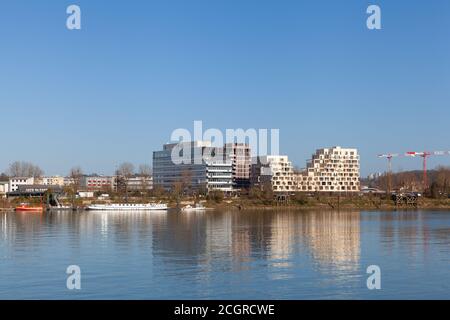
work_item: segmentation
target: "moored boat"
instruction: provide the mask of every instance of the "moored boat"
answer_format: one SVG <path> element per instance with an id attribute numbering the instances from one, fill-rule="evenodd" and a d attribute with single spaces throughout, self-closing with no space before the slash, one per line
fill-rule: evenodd
<path id="1" fill-rule="evenodd" d="M 39 213 L 44 211 L 43 207 L 41 206 L 31 206 L 26 204 L 22 204 L 14 209 L 16 210 L 14 211 L 19 212 L 34 212 Z"/>
<path id="2" fill-rule="evenodd" d="M 168 209 L 167 204 L 158 203 L 160 204 L 152 203 L 146 204 L 96 204 L 90 205 L 85 209 L 96 211 L 163 211 Z"/>
<path id="3" fill-rule="evenodd" d="M 183 212 L 200 211 L 205 211 L 208 209 L 202 205 L 203 204 L 198 203 L 194 206 L 188 205 L 182 208 L 181 211 Z"/>
<path id="4" fill-rule="evenodd" d="M 70 206 L 58 205 L 59 206 L 54 206 L 49 208 L 50 211 L 67 211 L 72 210 L 74 209 Z"/>

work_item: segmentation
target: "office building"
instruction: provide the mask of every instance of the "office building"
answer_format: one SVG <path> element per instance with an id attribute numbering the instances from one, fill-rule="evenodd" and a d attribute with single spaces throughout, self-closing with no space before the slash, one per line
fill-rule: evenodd
<path id="1" fill-rule="evenodd" d="M 218 190 L 231 193 L 233 184 L 232 173 L 232 163 L 223 159 L 222 148 L 216 148 L 211 146 L 211 142 L 207 141 L 195 141 L 193 142 L 187 142 L 168 144 L 164 145 L 162 150 L 153 152 L 153 184 L 155 188 L 160 187 L 166 190 L 172 190 L 177 185 L 181 185 L 185 192 L 197 192 L 201 190 L 208 192 L 214 190 Z"/>
<path id="2" fill-rule="evenodd" d="M 80 189 L 81 189 L 89 191 L 109 191 L 114 189 L 115 187 L 115 183 L 116 179 L 115 177 L 107 176 L 84 176 L 80 178 Z"/>
<path id="3" fill-rule="evenodd" d="M 235 190 L 246 189 L 250 187 L 250 180 L 252 160 L 251 154 L 251 150 L 249 145 L 245 143 L 230 143 L 224 145 L 224 152 L 225 160 L 231 162 L 232 164 L 233 187 Z"/>

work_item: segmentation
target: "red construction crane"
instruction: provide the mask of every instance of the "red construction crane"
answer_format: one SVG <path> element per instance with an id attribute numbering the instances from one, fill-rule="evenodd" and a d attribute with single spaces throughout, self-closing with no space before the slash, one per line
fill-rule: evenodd
<path id="1" fill-rule="evenodd" d="M 419 156 L 423 158 L 423 181 L 424 189 L 428 189 L 427 169 L 427 158 L 430 156 L 439 156 L 450 155 L 450 151 L 437 151 L 431 152 L 426 151 L 422 152 L 407 152 L 405 156 L 409 156 L 414 157 Z"/>

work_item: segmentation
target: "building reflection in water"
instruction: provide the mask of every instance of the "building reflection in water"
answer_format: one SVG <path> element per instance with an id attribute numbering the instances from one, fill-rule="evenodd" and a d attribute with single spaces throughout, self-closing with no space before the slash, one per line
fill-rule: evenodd
<path id="1" fill-rule="evenodd" d="M 288 275 L 282 273 L 281 269 L 291 269 L 296 267 L 294 256 L 300 252 L 310 252 L 313 260 L 320 266 L 337 268 L 341 270 L 358 270 L 361 252 L 360 241 L 360 212 L 349 212 L 343 213 L 331 212 L 217 212 L 215 213 L 197 213 L 177 215 L 168 215 L 164 222 L 154 225 L 153 245 L 155 254 L 173 263 L 185 264 L 190 265 L 194 262 L 203 266 L 203 271 L 208 272 L 220 267 L 223 270 L 230 270 L 237 271 L 249 269 L 252 261 L 262 259 L 269 262 L 268 267 L 280 269 L 277 276 L 284 277 Z"/>
<path id="2" fill-rule="evenodd" d="M 302 235 L 309 248 L 312 256 L 319 268 L 333 269 L 337 271 L 357 271 L 359 268 L 359 263 L 361 255 L 361 241 L 360 212 L 312 212 L 302 215 Z"/>
<path id="3" fill-rule="evenodd" d="M 51 239 L 68 248 L 75 248 L 94 246 L 105 247 L 124 255 L 133 248 L 150 255 L 166 265 L 165 272 L 188 272 L 207 281 L 213 271 L 236 272 L 251 270 L 256 267 L 253 262 L 263 263 L 272 278 L 287 279 L 293 269 L 300 269 L 303 263 L 330 274 L 360 271 L 361 249 L 361 220 L 380 229 L 372 231 L 383 255 L 401 249 L 409 252 L 410 256 L 419 255 L 421 250 L 426 254 L 428 247 L 435 237 L 439 243 L 449 241 L 448 228 L 444 226 L 437 227 L 430 224 L 429 216 L 421 212 L 398 213 L 323 212 L 279 211 L 253 211 L 220 211 L 201 213 L 143 213 L 91 212 L 77 213 L 65 212 L 48 214 L 29 214 L 1 213 L 0 224 L 3 254 L 7 255 L 8 248 L 21 249 L 25 252 L 40 250 L 45 251 Z M 146 263 L 156 263 L 150 259 Z"/>
<path id="4" fill-rule="evenodd" d="M 285 212 L 287 213 L 279 214 L 273 217 L 271 225 L 271 233 L 269 249 L 269 259 L 274 261 L 272 265 L 276 267 L 291 267 L 292 263 L 289 261 L 291 257 L 296 238 L 298 235 L 300 230 L 298 227 L 298 220 L 295 215 L 290 212 Z"/>
<path id="5" fill-rule="evenodd" d="M 2 215 L 1 213 L 1 223 L 0 221 L 2 236 L 2 241 L 6 244 L 10 236 L 10 225 L 8 222 L 8 215 L 7 213 L 3 213 Z"/>
<path id="6" fill-rule="evenodd" d="M 270 261 L 270 266 L 276 268 L 293 268 L 292 256 L 298 251 L 307 251 L 302 247 L 306 244 L 313 258 L 321 265 L 334 265 L 339 268 L 350 268 L 356 266 L 360 256 L 360 238 L 359 213 L 316 212 L 223 212 L 210 213 L 125 213 L 111 212 L 61 213 L 37 215 L 3 214 L 1 220 L 2 239 L 7 242 L 25 246 L 39 246 L 39 237 L 34 235 L 41 232 L 49 232 L 55 235 L 66 232 L 69 236 L 64 238 L 70 247 L 79 246 L 81 241 L 90 241 L 106 246 L 116 245 L 124 248 L 137 242 L 153 251 L 153 254 L 172 263 L 191 265 L 197 263 L 212 271 L 214 264 L 237 271 L 248 269 L 252 260 L 262 260 Z M 13 240 L 20 233 L 20 241 Z"/>

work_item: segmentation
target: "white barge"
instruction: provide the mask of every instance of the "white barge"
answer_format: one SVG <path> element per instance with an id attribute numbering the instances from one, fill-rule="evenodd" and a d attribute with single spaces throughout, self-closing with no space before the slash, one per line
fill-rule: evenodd
<path id="1" fill-rule="evenodd" d="M 148 204 L 96 204 L 90 205 L 85 209 L 96 211 L 163 211 L 168 209 L 167 204 L 162 204 L 150 203 Z"/>
<path id="2" fill-rule="evenodd" d="M 184 212 L 193 212 L 200 211 L 200 212 L 208 210 L 208 209 L 201 204 L 200 205 L 199 203 L 194 206 L 188 205 L 182 208 L 181 211 Z"/>

